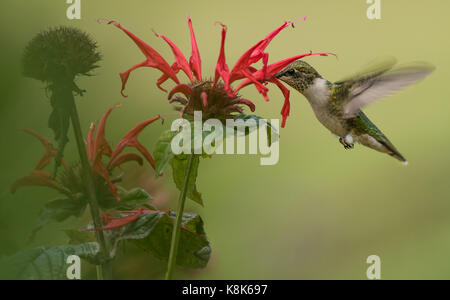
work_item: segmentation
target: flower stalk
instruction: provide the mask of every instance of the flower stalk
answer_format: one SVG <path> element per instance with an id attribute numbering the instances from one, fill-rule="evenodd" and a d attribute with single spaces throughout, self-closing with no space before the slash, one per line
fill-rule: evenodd
<path id="1" fill-rule="evenodd" d="M 103 227 L 101 219 L 100 210 L 97 198 L 95 184 L 93 175 L 89 161 L 82 133 L 79 117 L 73 95 L 71 90 L 69 88 L 64 96 L 71 107 L 70 112 L 71 119 L 78 150 L 83 171 L 83 178 L 87 191 L 90 210 L 94 225 L 95 228 Z M 101 280 L 105 279 L 108 280 L 112 279 L 112 270 L 109 262 L 106 262 L 97 267 L 97 279 Z M 100 247 L 100 252 L 103 258 L 108 258 L 108 251 L 105 237 L 102 231 L 96 231 L 96 238 Z"/>
<path id="2" fill-rule="evenodd" d="M 175 267 L 181 233 L 181 226 L 184 209 L 186 198 L 187 191 L 194 158 L 194 154 L 190 154 L 188 158 L 188 163 L 186 169 L 183 187 L 179 197 L 177 210 L 176 215 L 176 219 L 173 230 L 172 235 L 170 252 L 169 254 L 168 267 L 165 280 L 172 280 Z"/>

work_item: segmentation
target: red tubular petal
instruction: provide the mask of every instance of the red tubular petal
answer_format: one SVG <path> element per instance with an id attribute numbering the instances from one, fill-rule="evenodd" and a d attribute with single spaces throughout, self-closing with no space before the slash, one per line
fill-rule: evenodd
<path id="1" fill-rule="evenodd" d="M 18 189 L 22 187 L 33 186 L 37 186 L 48 187 L 57 190 L 61 192 L 65 192 L 54 183 L 56 182 L 52 180 L 52 176 L 48 173 L 40 170 L 35 170 L 28 174 L 28 175 L 18 179 L 12 184 L 10 189 L 11 193 L 15 193 Z"/>
<path id="2" fill-rule="evenodd" d="M 257 62 L 261 59 L 265 60 L 263 68 L 264 70 L 267 65 L 268 54 L 264 52 L 267 47 L 276 35 L 278 35 L 282 30 L 291 25 L 302 18 L 301 18 L 289 23 L 286 22 L 278 28 L 272 32 L 244 53 L 235 65 L 230 73 L 230 77 L 229 82 L 231 83 L 237 80 L 241 79 L 245 77 L 242 71 L 245 71 L 253 64 Z"/>
<path id="3" fill-rule="evenodd" d="M 159 213 L 171 214 L 169 213 L 172 211 L 168 210 L 167 211 L 159 210 L 152 210 L 138 209 L 140 210 L 123 211 L 120 212 L 123 213 L 139 213 L 137 212 L 142 211 L 142 214 Z"/>
<path id="4" fill-rule="evenodd" d="M 315 53 L 309 52 L 311 53 L 298 55 L 290 58 L 285 59 L 269 65 L 265 69 L 263 68 L 251 74 L 257 82 L 265 82 L 270 81 L 273 77 L 275 75 L 285 67 L 291 63 L 297 60 L 307 56 L 319 55 L 321 56 L 336 55 L 331 53 Z M 236 93 L 238 91 L 247 85 L 254 84 L 254 80 L 248 78 L 242 82 L 235 90 Z"/>
<path id="5" fill-rule="evenodd" d="M 320 56 L 336 55 L 332 53 L 325 53 L 323 52 L 315 53 L 309 52 L 311 53 L 303 54 L 299 55 L 279 61 L 268 66 L 267 65 L 267 70 L 265 76 L 261 70 L 258 71 L 253 75 L 259 79 L 257 80 L 268 80 L 271 78 L 288 65 L 293 62 L 304 57 L 311 56 L 319 55 Z"/>
<path id="6" fill-rule="evenodd" d="M 168 100 L 172 98 L 174 94 L 178 93 L 182 93 L 187 97 L 189 97 L 193 95 L 193 91 L 191 87 L 189 85 L 183 84 L 178 84 L 171 90 L 168 96 Z"/>
<path id="7" fill-rule="evenodd" d="M 285 97 L 285 101 L 281 113 L 283 118 L 282 121 L 282 128 L 284 128 L 286 123 L 287 118 L 290 112 L 289 91 L 281 82 L 274 77 L 278 72 L 291 63 L 306 56 L 319 55 L 321 56 L 336 55 L 331 53 L 314 53 L 310 52 L 310 53 L 298 55 L 293 57 L 282 60 L 262 68 L 257 71 L 252 73 L 250 77 L 246 76 L 247 78 L 235 89 L 235 93 L 244 87 L 248 85 L 254 84 L 260 93 L 265 97 L 266 101 L 268 100 L 267 95 L 267 91 L 261 88 L 261 83 L 268 82 L 275 83 L 280 89 Z M 254 83 L 258 82 L 259 84 Z"/>
<path id="8" fill-rule="evenodd" d="M 128 79 L 131 72 L 138 68 L 147 66 L 147 62 L 146 61 L 132 67 L 128 70 L 122 73 L 120 73 L 121 80 L 122 82 L 121 93 L 123 97 L 128 97 L 128 96 L 124 94 L 124 90 L 125 90 Z"/>
<path id="9" fill-rule="evenodd" d="M 278 28 L 276 29 L 268 35 L 263 39 L 263 43 L 258 46 L 254 51 L 251 56 L 251 60 L 249 60 L 253 63 L 258 61 L 263 57 L 264 53 L 264 51 L 273 39 L 275 37 L 284 29 L 292 25 L 301 19 L 306 20 L 306 17 L 302 17 L 290 22 L 286 22 Z"/>
<path id="10" fill-rule="evenodd" d="M 97 159 L 94 163 L 92 167 L 93 172 L 102 177 L 107 183 L 109 187 L 111 194 L 116 198 L 119 203 L 120 201 L 120 196 L 119 196 L 117 187 L 111 182 L 109 172 L 107 168 L 102 164 L 101 160 Z"/>
<path id="11" fill-rule="evenodd" d="M 145 157 L 152 167 L 154 170 L 155 168 L 155 163 L 153 158 L 149 152 L 143 145 L 138 142 L 133 146 L 137 149 L 138 149 L 141 154 Z"/>
<path id="12" fill-rule="evenodd" d="M 290 96 L 290 92 L 278 79 L 274 78 L 273 78 L 271 82 L 275 83 L 279 88 L 282 92 L 284 96 L 285 100 L 281 111 L 282 119 L 282 123 L 281 127 L 284 128 L 286 123 L 287 117 L 289 116 L 290 112 L 290 99 L 289 101 Z"/>
<path id="13" fill-rule="evenodd" d="M 93 153 L 95 158 L 98 157 L 102 158 L 100 157 L 103 155 L 109 156 L 112 154 L 112 150 L 110 146 L 105 137 L 105 133 L 106 123 L 107 119 L 112 111 L 114 109 L 120 106 L 121 105 L 114 105 L 106 111 L 106 112 L 102 118 L 99 125 L 94 142 L 94 148 Z"/>
<path id="14" fill-rule="evenodd" d="M 267 47 L 276 35 L 277 35 L 284 29 L 301 19 L 307 20 L 303 17 L 289 23 L 286 22 L 281 26 L 272 32 L 263 39 L 244 53 L 235 65 L 230 73 L 229 78 L 229 82 L 230 84 L 235 81 L 247 77 L 245 72 L 253 73 L 253 69 L 250 69 L 252 64 L 256 63 L 261 59 L 263 59 L 263 68 L 264 78 L 266 75 L 266 71 L 268 59 L 268 54 L 264 52 Z M 263 94 L 267 101 L 266 91 L 260 87 L 257 87 L 259 91 Z"/>
<path id="15" fill-rule="evenodd" d="M 109 166 L 111 166 L 111 162 L 115 160 L 120 153 L 127 147 L 134 147 L 140 151 L 154 168 L 154 161 L 152 157 L 145 147 L 144 147 L 139 143 L 138 138 L 139 135 L 148 125 L 161 118 L 161 116 L 156 117 L 140 123 L 131 129 L 119 142 L 113 151 L 110 160 Z"/>
<path id="16" fill-rule="evenodd" d="M 229 106 L 231 107 L 227 107 L 225 111 L 228 112 L 239 112 L 241 115 L 243 112 L 242 108 L 238 107 L 240 106 Z"/>
<path id="17" fill-rule="evenodd" d="M 251 101 L 247 99 L 244 99 L 240 98 L 231 102 L 233 104 L 243 104 L 249 107 L 252 112 L 256 111 L 255 110 L 255 104 Z"/>
<path id="18" fill-rule="evenodd" d="M 163 74 L 159 79 L 158 77 L 157 83 L 157 87 L 163 91 L 166 92 L 168 91 L 161 87 L 162 84 L 170 78 L 165 74 Z M 171 67 L 174 71 L 177 75 L 180 69 L 177 63 L 175 62 Z"/>
<path id="19" fill-rule="evenodd" d="M 257 48 L 265 41 L 263 40 L 262 40 L 248 50 L 240 57 L 231 71 L 229 75 L 229 82 L 230 84 L 235 81 L 241 79 L 245 77 L 242 73 L 242 72 L 247 70 L 250 66 L 250 59 L 252 55 L 256 48 Z"/>
<path id="20" fill-rule="evenodd" d="M 222 28 L 222 38 L 221 42 L 219 58 L 218 59 L 215 72 L 214 87 L 216 84 L 221 76 L 225 84 L 225 90 L 229 90 L 229 69 L 227 63 L 226 65 L 225 51 L 224 49 L 225 45 L 225 41 L 227 29 L 225 25 L 221 24 Z"/>
<path id="21" fill-rule="evenodd" d="M 133 153 L 120 153 L 110 164 L 111 168 L 118 167 L 123 164 L 127 162 L 134 161 L 136 161 L 139 165 L 143 165 L 143 161 L 142 157 L 137 154 Z"/>
<path id="22" fill-rule="evenodd" d="M 175 97 L 171 99 L 170 98 L 169 103 L 178 102 L 183 105 L 186 105 L 188 103 L 186 99 L 179 97 Z"/>
<path id="23" fill-rule="evenodd" d="M 190 67 L 194 75 L 198 81 L 201 81 L 202 77 L 201 70 L 201 59 L 197 43 L 192 24 L 191 18 L 189 16 L 188 18 L 188 23 L 190 31 L 191 40 L 192 48 L 192 53 L 190 59 Z"/>
<path id="24" fill-rule="evenodd" d="M 267 96 L 268 88 L 263 85 L 255 76 L 249 72 L 248 73 L 247 71 L 242 73 L 248 78 L 243 82 L 245 82 L 249 81 L 250 83 L 255 85 L 255 86 L 259 92 L 259 93 L 263 95 L 266 101 L 270 101 L 269 100 Z M 235 91 L 235 93 L 241 88 L 241 84 Z"/>
<path id="25" fill-rule="evenodd" d="M 125 226 L 135 221 L 143 214 L 143 210 L 140 210 L 128 216 L 119 218 L 115 218 L 107 215 L 103 217 L 103 220 L 109 222 L 103 227 L 99 228 L 95 228 L 86 230 L 87 231 L 96 231 L 111 230 L 120 228 Z"/>
<path id="26" fill-rule="evenodd" d="M 201 95 L 202 100 L 202 104 L 205 110 L 206 109 L 208 108 L 208 103 L 207 96 L 206 92 L 202 92 Z"/>
<path id="27" fill-rule="evenodd" d="M 176 84 L 180 83 L 175 73 L 165 59 L 155 50 L 135 35 L 123 27 L 119 24 L 114 22 L 109 22 L 123 31 L 125 33 L 132 39 L 146 57 L 145 61 L 133 67 L 127 71 L 121 74 L 122 82 L 122 95 L 124 89 L 130 73 L 134 70 L 140 67 L 150 67 L 158 69 L 172 79 Z"/>
<path id="28" fill-rule="evenodd" d="M 155 33 L 156 35 L 157 36 L 162 38 L 171 48 L 177 65 L 179 69 L 183 70 L 190 80 L 192 83 L 194 80 L 192 74 L 192 72 L 189 64 L 187 60 L 179 48 L 168 38 L 166 36 Z"/>
<path id="29" fill-rule="evenodd" d="M 41 170 L 47 166 L 50 162 L 51 158 L 56 156 L 57 152 L 57 151 L 50 141 L 45 138 L 34 131 L 32 130 L 27 129 L 23 129 L 21 130 L 35 137 L 41 142 L 45 149 L 45 153 L 38 163 L 36 167 L 35 166 L 35 170 Z"/>

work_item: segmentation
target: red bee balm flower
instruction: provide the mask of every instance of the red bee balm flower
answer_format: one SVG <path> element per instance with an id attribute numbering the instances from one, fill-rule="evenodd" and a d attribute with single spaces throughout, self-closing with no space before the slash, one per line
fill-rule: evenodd
<path id="1" fill-rule="evenodd" d="M 117 107 L 117 105 L 110 108 L 105 114 L 100 122 L 98 129 L 94 138 L 96 127 L 93 123 L 88 135 L 87 146 L 88 155 L 94 173 L 100 176 L 108 183 L 111 192 L 119 202 L 120 198 L 117 191 L 117 188 L 110 179 L 110 174 L 112 170 L 126 162 L 135 161 L 140 165 L 143 165 L 143 158 L 137 154 L 129 152 L 124 154 L 123 151 L 126 147 L 135 147 L 148 161 L 154 169 L 154 161 L 151 155 L 145 147 L 137 140 L 138 136 L 148 125 L 161 118 L 160 116 L 150 119 L 140 123 L 131 129 L 119 142 L 113 150 L 106 140 L 105 133 L 106 121 L 112 110 Z M 103 155 L 109 157 L 108 163 L 104 164 L 102 159 Z"/>
<path id="2" fill-rule="evenodd" d="M 107 183 L 110 192 L 119 202 L 120 200 L 118 189 L 110 179 L 110 175 L 114 169 L 127 162 L 134 161 L 141 165 L 145 162 L 140 155 L 130 152 L 123 152 L 126 147 L 135 147 L 149 163 L 154 167 L 154 160 L 149 152 L 137 139 L 139 135 L 148 125 L 161 118 L 160 116 L 145 121 L 138 124 L 129 131 L 119 142 L 113 150 L 105 138 L 106 121 L 112 110 L 119 106 L 117 105 L 107 110 L 102 119 L 96 132 L 96 126 L 92 123 L 87 140 L 87 151 L 94 175 L 101 177 Z M 32 130 L 23 130 L 36 137 L 45 147 L 46 151 L 34 170 L 30 174 L 15 181 L 11 187 L 12 194 L 19 188 L 26 186 L 46 186 L 57 190 L 65 194 L 79 191 L 72 191 L 71 187 L 63 179 L 54 178 L 48 173 L 42 170 L 51 163 L 51 159 L 56 156 L 57 151 L 49 141 Z M 73 170 L 63 160 L 62 162 L 67 172 Z M 103 159 L 104 155 L 108 158 L 104 163 Z"/>
<path id="3" fill-rule="evenodd" d="M 163 74 L 156 83 L 161 90 L 166 91 L 161 85 L 170 78 L 176 85 L 169 94 L 170 103 L 177 102 L 183 106 L 176 109 L 181 111 L 182 116 L 186 113 L 191 114 L 196 110 L 202 110 L 204 118 L 214 117 L 223 119 L 230 117 L 233 112 L 243 113 L 240 105 L 247 105 L 253 112 L 256 106 L 249 100 L 240 98 L 236 93 L 242 88 L 248 85 L 254 85 L 260 94 L 264 96 L 265 100 L 270 101 L 267 95 L 268 89 L 266 83 L 274 83 L 282 92 L 285 99 L 281 113 L 282 117 L 282 127 L 284 127 L 290 111 L 289 91 L 274 75 L 292 62 L 307 56 L 317 55 L 326 56 L 332 53 L 309 53 L 299 55 L 268 65 L 269 55 L 265 50 L 272 40 L 284 29 L 295 23 L 298 19 L 292 22 L 286 22 L 246 51 L 238 60 L 231 71 L 226 62 L 224 49 L 227 27 L 222 24 L 221 41 L 219 56 L 215 70 L 214 81 L 205 80 L 202 76 L 200 55 L 191 20 L 188 16 L 188 22 L 192 46 L 192 52 L 189 62 L 178 47 L 168 37 L 155 33 L 158 37 L 162 38 L 170 47 L 173 53 L 175 62 L 171 65 L 155 50 L 135 35 L 114 21 L 108 21 L 108 24 L 112 24 L 127 34 L 135 43 L 146 57 L 145 61 L 120 74 L 122 81 L 122 96 L 126 85 L 128 79 L 131 72 L 140 67 L 152 67 L 160 70 Z M 180 83 L 177 75 L 181 69 L 190 80 L 189 84 Z M 231 85 L 238 80 L 244 81 L 234 90 Z M 263 65 L 259 70 L 252 66 L 261 60 Z M 177 93 L 182 93 L 186 98 L 177 97 L 171 98 Z"/>
<path id="4" fill-rule="evenodd" d="M 45 153 L 38 163 L 34 170 L 27 175 L 15 181 L 11 186 L 11 192 L 15 193 L 17 189 L 26 186 L 43 186 L 52 188 L 59 191 L 63 193 L 66 192 L 58 184 L 59 180 L 55 178 L 53 179 L 51 175 L 47 172 L 42 170 L 49 165 L 52 159 L 56 156 L 57 152 L 56 148 L 52 145 L 50 141 L 33 131 L 28 129 L 21 129 L 25 132 L 37 138 L 41 142 L 45 149 Z M 66 164 L 64 160 L 61 161 L 66 168 Z"/>

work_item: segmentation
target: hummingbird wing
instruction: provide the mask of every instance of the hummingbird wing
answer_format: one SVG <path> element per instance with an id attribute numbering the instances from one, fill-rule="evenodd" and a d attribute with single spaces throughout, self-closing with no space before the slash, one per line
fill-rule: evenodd
<path id="1" fill-rule="evenodd" d="M 356 73 L 346 78 L 340 80 L 335 84 L 341 84 L 352 85 L 360 81 L 370 80 L 371 79 L 377 77 L 393 68 L 397 63 L 397 59 L 390 56 L 378 58 L 372 61 L 362 68 Z"/>
<path id="2" fill-rule="evenodd" d="M 418 82 L 429 74 L 434 71 L 434 66 L 426 63 L 416 63 L 393 68 L 392 63 L 387 63 L 379 69 L 373 69 L 368 73 L 361 73 L 361 76 L 339 83 L 348 88 L 349 93 L 346 98 L 346 102 L 343 106 L 343 117 L 347 119 L 357 116 L 361 108 L 370 104 L 407 87 L 408 86 Z"/>

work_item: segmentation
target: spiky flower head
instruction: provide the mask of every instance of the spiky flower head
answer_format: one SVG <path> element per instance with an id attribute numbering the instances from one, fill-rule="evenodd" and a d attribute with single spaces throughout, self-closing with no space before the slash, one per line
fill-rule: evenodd
<path id="1" fill-rule="evenodd" d="M 56 28 L 41 32 L 32 39 L 25 49 L 23 57 L 23 72 L 24 76 L 29 77 L 46 82 L 53 82 L 60 79 L 65 79 L 72 80 L 78 75 L 90 75 L 88 73 L 99 66 L 95 64 L 102 58 L 100 54 L 97 50 L 97 44 L 87 34 L 76 28 L 63 26 Z"/>

